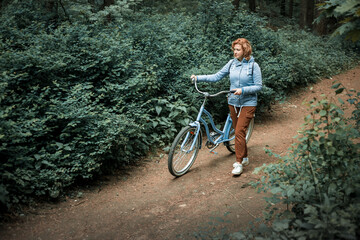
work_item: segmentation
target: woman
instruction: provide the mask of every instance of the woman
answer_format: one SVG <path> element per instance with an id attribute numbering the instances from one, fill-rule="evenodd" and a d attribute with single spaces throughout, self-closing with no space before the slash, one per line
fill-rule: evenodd
<path id="1" fill-rule="evenodd" d="M 243 171 L 243 166 L 249 165 L 246 142 L 246 131 L 250 122 L 254 116 L 257 104 L 257 94 L 262 88 L 262 82 L 261 71 L 259 66 L 251 55 L 252 51 L 250 42 L 244 38 L 238 38 L 232 44 L 232 48 L 234 55 L 234 59 L 230 60 L 220 71 L 215 74 L 209 75 L 192 75 L 191 78 L 201 82 L 216 82 L 229 75 L 231 85 L 229 89 L 237 91 L 228 97 L 228 103 L 235 133 L 235 145 L 236 161 L 233 165 L 234 169 L 232 171 L 232 175 L 240 175 Z"/>

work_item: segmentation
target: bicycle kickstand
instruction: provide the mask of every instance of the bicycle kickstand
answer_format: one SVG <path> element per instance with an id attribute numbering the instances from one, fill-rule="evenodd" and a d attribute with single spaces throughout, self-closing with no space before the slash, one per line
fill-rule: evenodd
<path id="1" fill-rule="evenodd" d="M 210 148 L 210 153 L 217 154 L 218 154 L 218 153 L 214 151 L 219 145 L 219 143 L 217 144 L 211 149 Z"/>

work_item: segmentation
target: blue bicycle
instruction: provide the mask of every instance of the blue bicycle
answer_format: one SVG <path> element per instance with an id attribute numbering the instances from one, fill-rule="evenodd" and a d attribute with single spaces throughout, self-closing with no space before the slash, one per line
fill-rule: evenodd
<path id="1" fill-rule="evenodd" d="M 215 94 L 210 94 L 207 92 L 203 92 L 198 89 L 196 79 L 194 82 L 196 91 L 204 95 L 204 100 L 201 106 L 198 114 L 196 120 L 183 128 L 181 130 L 175 138 L 170 149 L 168 157 L 168 168 L 171 174 L 177 177 L 184 175 L 192 166 L 202 145 L 203 135 L 201 129 L 201 125 L 205 129 L 207 140 L 205 146 L 209 148 L 211 153 L 215 153 L 214 151 L 222 142 L 230 152 L 235 153 L 235 149 L 234 145 L 235 139 L 235 131 L 233 128 L 230 115 L 229 113 L 222 131 L 215 126 L 212 115 L 205 109 L 205 105 L 208 98 L 217 96 L 223 94 L 228 94 L 236 91 L 222 91 Z M 248 142 L 252 133 L 254 125 L 254 117 L 250 123 L 246 135 L 246 142 Z M 204 120 L 204 114 L 207 117 L 213 131 L 211 133 L 207 122 Z"/>

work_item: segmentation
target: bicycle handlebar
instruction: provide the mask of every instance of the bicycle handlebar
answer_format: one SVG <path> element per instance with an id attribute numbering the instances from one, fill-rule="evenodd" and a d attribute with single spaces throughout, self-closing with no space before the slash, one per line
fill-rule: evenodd
<path id="1" fill-rule="evenodd" d="M 194 80 L 195 87 L 198 92 L 204 95 L 206 96 L 204 97 L 213 97 L 223 94 L 231 93 L 235 93 L 236 92 L 235 90 L 225 91 L 221 91 L 217 93 L 213 94 L 209 94 L 208 92 L 203 92 L 198 89 L 197 84 L 197 80 L 196 78 L 192 80 Z"/>

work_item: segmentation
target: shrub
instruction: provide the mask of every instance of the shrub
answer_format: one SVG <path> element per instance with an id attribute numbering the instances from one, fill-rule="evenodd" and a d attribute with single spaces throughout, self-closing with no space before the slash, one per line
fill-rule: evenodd
<path id="1" fill-rule="evenodd" d="M 121 1 L 103 10 L 94 12 L 84 3 L 71 3 L 67 12 L 60 12 L 55 19 L 39 1 L 15 1 L 2 10 L 0 18 L 0 89 L 2 93 L 0 100 L 0 158 L 4 159 L 0 169 L 0 202 L 10 207 L 12 203 L 26 203 L 33 197 L 48 197 L 57 198 L 65 188 L 82 179 L 89 179 L 115 167 L 137 161 L 151 151 L 168 146 L 180 128 L 196 116 L 197 108 L 201 104 L 189 80 L 190 74 L 205 74 L 217 72 L 231 57 L 230 43 L 238 37 L 245 37 L 251 40 L 254 47 L 254 54 L 263 71 L 264 89 L 260 95 L 259 111 L 265 111 L 274 99 L 283 97 L 291 90 L 320 76 L 350 66 L 358 58 L 347 48 L 342 48 L 338 42 L 326 42 L 315 48 L 314 43 L 325 42 L 320 38 L 296 31 L 286 30 L 275 32 L 264 27 L 265 19 L 241 11 L 234 16 L 230 1 L 203 1 L 195 6 L 200 13 L 195 15 L 178 12 L 157 13 L 145 8 L 134 12 L 132 4 Z M 227 113 L 226 100 L 214 99 L 209 106 L 217 121 L 224 120 Z M 227 88 L 229 83 L 225 80 L 213 85 L 202 84 L 209 92 Z M 330 46 L 335 54 L 322 59 Z M 293 36 L 301 36 L 304 43 L 292 40 Z M 318 55 L 317 62 L 311 59 Z M 305 50 L 302 44 L 309 45 Z"/>
<path id="2" fill-rule="evenodd" d="M 266 215 L 266 219 L 270 226 L 263 225 L 257 232 L 252 233 L 248 232 L 246 237 L 260 239 L 358 239 L 360 231 L 359 227 L 360 205 L 360 179 L 359 172 L 360 168 L 359 145 L 357 141 L 360 136 L 359 125 L 356 121 L 359 111 L 359 101 L 360 93 L 347 89 L 347 103 L 353 107 L 352 117 L 348 117 L 344 114 L 345 102 L 340 98 L 337 106 L 333 100 L 325 98 L 309 102 L 311 113 L 305 119 L 304 127 L 297 138 L 298 142 L 292 146 L 290 154 L 284 157 L 277 156 L 280 162 L 261 167 L 266 175 L 257 183 L 261 191 L 270 192 L 272 196 L 266 199 L 270 207 Z M 289 210 L 281 212 L 275 207 L 280 203 L 286 204 Z M 334 87 L 338 94 L 345 90 L 337 83 Z M 270 155 L 274 155 L 271 151 L 267 150 Z"/>

